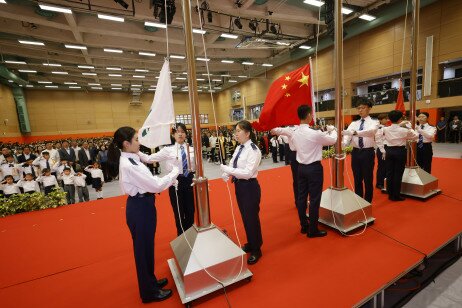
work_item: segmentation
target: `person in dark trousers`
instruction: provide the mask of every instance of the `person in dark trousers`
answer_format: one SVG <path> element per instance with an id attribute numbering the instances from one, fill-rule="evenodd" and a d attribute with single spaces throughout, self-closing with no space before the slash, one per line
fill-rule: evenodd
<path id="1" fill-rule="evenodd" d="M 321 199 L 323 184 L 323 167 L 321 163 L 323 146 L 332 145 L 337 141 L 337 135 L 334 127 L 329 125 L 326 132 L 310 128 L 309 124 L 312 120 L 311 107 L 307 105 L 300 105 L 297 111 L 300 122 L 300 126 L 295 130 L 288 128 L 274 128 L 271 132 L 278 135 L 285 135 L 292 139 L 296 152 L 296 159 L 299 163 L 298 168 L 298 193 L 297 206 L 301 229 L 301 233 L 306 233 L 309 238 L 326 236 L 328 232 L 318 229 L 319 210 Z M 310 200 L 309 211 L 309 224 L 308 224 L 306 215 L 308 195 Z"/>
<path id="2" fill-rule="evenodd" d="M 250 254 L 246 262 L 251 265 L 257 263 L 262 256 L 261 247 L 263 243 L 259 214 L 260 208 L 261 190 L 257 179 L 258 171 L 258 167 L 261 161 L 261 152 L 255 143 L 256 139 L 249 121 L 243 120 L 236 124 L 235 137 L 236 141 L 240 144 L 236 149 L 230 161 L 228 166 L 222 164 L 220 167 L 223 172 L 222 177 L 226 183 L 230 176 L 235 186 L 235 192 L 237 201 L 243 222 L 248 242 L 242 248 L 245 252 Z"/>
<path id="3" fill-rule="evenodd" d="M 351 165 L 353 172 L 355 191 L 356 194 L 370 203 L 372 202 L 373 194 L 373 176 L 375 157 L 375 137 L 378 127 L 378 122 L 370 117 L 369 114 L 372 107 L 372 102 L 365 98 L 360 98 L 357 107 L 357 109 L 360 119 L 351 123 L 346 130 L 343 131 L 343 146 L 353 145 L 353 150 L 351 156 Z"/>
<path id="4" fill-rule="evenodd" d="M 273 163 L 278 163 L 277 157 L 278 155 L 278 150 L 279 144 L 278 146 L 277 136 L 273 136 L 270 140 L 270 144 L 271 150 L 272 155 Z"/>
<path id="5" fill-rule="evenodd" d="M 449 138 L 450 142 L 455 143 L 459 143 L 460 141 L 460 132 L 462 128 L 462 124 L 461 119 L 460 121 L 457 115 L 455 116 L 454 116 L 452 121 L 449 124 Z"/>
<path id="6" fill-rule="evenodd" d="M 285 149 L 285 144 L 283 138 L 282 140 L 282 136 L 278 136 L 277 141 L 278 141 L 278 145 L 279 159 L 281 162 L 284 161 Z"/>
<path id="7" fill-rule="evenodd" d="M 177 123 L 174 132 L 175 144 L 162 148 L 159 152 L 150 155 L 148 160 L 142 160 L 149 163 L 166 161 L 166 172 L 170 172 L 173 166 L 177 166 L 179 170 L 178 181 L 178 190 L 170 186 L 169 195 L 171 204 L 174 214 L 177 231 L 177 235 L 180 235 L 194 224 L 194 193 L 192 183 L 194 177 L 195 169 L 194 149 L 186 143 L 186 126 L 182 123 Z M 189 157 L 188 153 L 189 148 Z"/>
<path id="8" fill-rule="evenodd" d="M 445 119 L 444 115 L 443 117 L 441 117 L 439 122 L 438 122 L 436 126 L 437 130 L 437 142 L 440 143 L 445 143 L 446 141 L 447 122 Z"/>
<path id="9" fill-rule="evenodd" d="M 386 168 L 385 161 L 383 158 L 383 153 L 385 152 L 383 140 L 383 129 L 386 125 L 388 121 L 388 114 L 381 114 L 378 116 L 379 124 L 378 129 L 376 135 L 376 139 L 375 137 L 377 147 L 376 152 L 378 165 L 376 175 L 376 188 L 380 189 L 384 189 L 384 182 L 386 175 Z"/>
<path id="10" fill-rule="evenodd" d="M 128 194 L 126 206 L 126 221 L 132 237 L 139 291 L 143 303 L 165 300 L 172 295 L 172 291 L 168 289 L 161 289 L 169 283 L 166 278 L 158 280 L 155 275 L 155 256 L 154 251 L 155 245 L 154 241 L 157 223 L 157 218 L 154 193 L 159 193 L 174 184 L 178 171 L 178 167 L 173 167 L 171 172 L 163 178 L 153 176 L 149 170 L 140 160 L 140 155 L 145 155 L 139 152 L 139 143 L 135 129 L 128 127 L 121 127 L 114 134 L 114 138 L 108 149 L 108 159 L 114 167 L 111 171 L 112 176 L 118 176 L 123 194 Z"/>
<path id="11" fill-rule="evenodd" d="M 416 149 L 417 151 L 416 156 L 417 164 L 424 170 L 429 173 L 431 173 L 431 169 L 433 153 L 432 148 L 432 143 L 434 140 L 436 132 L 436 128 L 428 124 L 428 120 L 429 114 L 426 112 L 421 112 L 417 117 L 418 122 L 416 125 L 416 130 L 419 135 Z"/>
<path id="12" fill-rule="evenodd" d="M 388 116 L 392 124 L 391 126 L 383 128 L 383 135 L 385 147 L 385 152 L 383 156 L 386 162 L 386 173 L 388 198 L 392 201 L 403 201 L 406 199 L 400 195 L 402 178 L 405 169 L 406 159 L 406 144 L 408 140 L 413 140 L 418 138 L 418 133 L 413 130 L 410 123 L 408 121 L 402 122 L 403 115 L 399 110 L 394 110 L 389 112 Z"/>

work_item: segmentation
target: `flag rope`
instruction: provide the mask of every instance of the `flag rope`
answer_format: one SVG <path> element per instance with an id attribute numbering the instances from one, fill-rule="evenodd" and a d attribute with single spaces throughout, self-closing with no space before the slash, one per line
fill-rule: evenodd
<path id="1" fill-rule="evenodd" d="M 166 49 L 167 59 L 169 59 L 169 44 L 168 27 L 167 5 L 167 0 L 164 0 L 164 4 L 165 6 L 164 10 L 165 14 L 165 18 L 166 28 L 165 27 L 166 33 Z"/>
<path id="2" fill-rule="evenodd" d="M 400 73 L 400 77 L 402 80 L 403 72 L 404 58 L 405 44 L 406 38 L 407 24 L 408 8 L 409 0 L 406 0 L 406 7 L 405 12 L 404 27 L 403 38 L 402 53 L 401 62 Z"/>

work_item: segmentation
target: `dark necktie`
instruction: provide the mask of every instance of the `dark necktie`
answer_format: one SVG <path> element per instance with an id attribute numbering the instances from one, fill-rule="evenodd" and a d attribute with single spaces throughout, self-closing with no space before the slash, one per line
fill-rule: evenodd
<path id="1" fill-rule="evenodd" d="M 418 148 L 423 148 L 424 145 L 423 140 L 423 135 L 421 134 L 419 134 L 419 139 L 417 144 Z M 424 129 L 424 125 L 421 125 L 421 129 Z"/>
<path id="2" fill-rule="evenodd" d="M 359 137 L 358 139 L 359 147 L 362 149 L 364 146 L 363 137 Z M 361 123 L 359 127 L 359 131 L 362 131 L 364 128 L 364 124 L 365 120 L 363 119 L 361 119 Z"/>
<path id="3" fill-rule="evenodd" d="M 186 178 L 187 177 L 189 173 L 188 170 L 188 166 L 186 154 L 183 145 L 180 146 L 181 151 L 182 161 L 183 174 Z"/>
<path id="4" fill-rule="evenodd" d="M 50 170 L 51 170 L 50 165 L 48 160 L 46 160 L 46 168 Z"/>
<path id="5" fill-rule="evenodd" d="M 34 169 L 32 165 L 30 165 L 31 173 L 34 179 L 36 178 L 35 170 Z"/>
<path id="6" fill-rule="evenodd" d="M 233 168 L 237 168 L 237 163 L 241 153 L 244 147 L 244 145 L 240 145 L 240 147 L 236 156 L 233 162 Z M 235 183 L 236 179 L 233 175 L 232 180 L 233 183 L 234 181 Z"/>

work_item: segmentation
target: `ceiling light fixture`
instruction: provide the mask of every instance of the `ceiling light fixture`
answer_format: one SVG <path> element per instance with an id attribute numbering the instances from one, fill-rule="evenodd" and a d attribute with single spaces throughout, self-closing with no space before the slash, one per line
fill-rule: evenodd
<path id="1" fill-rule="evenodd" d="M 82 73 L 82 75 L 89 76 L 95 76 L 98 74 L 94 73 Z"/>
<path id="2" fill-rule="evenodd" d="M 233 39 L 237 39 L 239 36 L 234 34 L 224 33 L 223 32 L 220 36 L 220 37 Z"/>
<path id="3" fill-rule="evenodd" d="M 69 86 L 69 89 L 81 89 L 81 87 L 79 86 Z"/>
<path id="4" fill-rule="evenodd" d="M 341 11 L 343 14 L 348 15 L 352 13 L 353 11 L 353 10 L 348 8 L 342 7 Z"/>
<path id="5" fill-rule="evenodd" d="M 82 65 L 78 65 L 78 68 L 85 69 L 93 69 L 96 67 L 92 66 Z"/>
<path id="6" fill-rule="evenodd" d="M 243 65 L 254 65 L 254 63 L 252 62 L 242 62 Z"/>
<path id="7" fill-rule="evenodd" d="M 133 75 L 133 78 L 144 78 L 147 76 L 141 75 Z"/>
<path id="8" fill-rule="evenodd" d="M 122 84 L 111 84 L 111 86 L 118 87 L 122 86 Z"/>
<path id="9" fill-rule="evenodd" d="M 47 85 L 44 87 L 49 88 L 58 88 L 58 86 L 54 85 Z"/>
<path id="10" fill-rule="evenodd" d="M 50 81 L 38 81 L 39 84 L 52 84 L 52 82 Z"/>
<path id="11" fill-rule="evenodd" d="M 25 64 L 23 65 L 28 64 L 24 61 L 16 61 L 10 60 L 6 60 L 3 62 L 10 64 L 22 64 L 20 65 Z"/>
<path id="12" fill-rule="evenodd" d="M 196 29 L 193 28 L 192 32 L 194 33 L 201 34 L 206 34 L 206 30 Z"/>
<path id="13" fill-rule="evenodd" d="M 376 17 L 368 14 L 361 14 L 363 15 L 359 16 L 359 18 L 367 21 L 372 21 L 376 19 Z"/>
<path id="14" fill-rule="evenodd" d="M 306 45 L 302 45 L 298 47 L 301 49 L 303 49 L 307 50 L 313 48 L 310 46 Z"/>
<path id="15" fill-rule="evenodd" d="M 170 58 L 177 59 L 185 59 L 185 56 L 177 55 L 170 55 Z"/>
<path id="16" fill-rule="evenodd" d="M 35 70 L 25 70 L 19 69 L 18 71 L 22 73 L 37 73 L 37 71 Z"/>
<path id="17" fill-rule="evenodd" d="M 143 69 L 135 69 L 135 72 L 149 72 L 149 70 Z"/>
<path id="18" fill-rule="evenodd" d="M 99 19 L 109 20 L 114 21 L 120 22 L 124 22 L 124 18 L 123 17 L 119 17 L 108 15 L 103 14 L 99 14 L 97 15 Z"/>
<path id="19" fill-rule="evenodd" d="M 97 90 L 101 90 L 104 88 L 100 87 L 91 87 L 91 89 Z"/>
<path id="20" fill-rule="evenodd" d="M 262 66 L 267 67 L 272 67 L 273 65 L 274 64 L 264 63 L 263 62 Z"/>
<path id="21" fill-rule="evenodd" d="M 226 63 L 231 64 L 235 62 L 232 60 L 221 60 L 222 63 Z"/>
<path id="22" fill-rule="evenodd" d="M 304 3 L 307 4 L 312 5 L 318 7 L 320 7 L 325 4 L 324 3 L 323 1 L 313 0 L 304 0 Z"/>
<path id="23" fill-rule="evenodd" d="M 120 74 L 108 74 L 109 77 L 122 77 L 122 75 Z"/>
<path id="24" fill-rule="evenodd" d="M 122 88 L 120 87 L 114 87 L 110 89 L 114 90 L 122 90 Z"/>
<path id="25" fill-rule="evenodd" d="M 60 71 L 52 71 L 52 74 L 64 75 L 68 75 L 68 72 Z"/>
<path id="26" fill-rule="evenodd" d="M 121 71 L 122 69 L 118 67 L 107 67 L 106 70 Z"/>
<path id="27" fill-rule="evenodd" d="M 153 57 L 157 55 L 155 53 L 145 52 L 141 52 L 140 50 L 139 55 L 146 56 L 148 56 Z"/>
<path id="28" fill-rule="evenodd" d="M 77 85 L 77 82 L 64 82 L 64 84 L 69 85 Z"/>
<path id="29" fill-rule="evenodd" d="M 59 67 L 63 66 L 61 64 L 49 63 L 43 63 L 44 66 Z"/>
<path id="30" fill-rule="evenodd" d="M 237 80 L 230 80 L 232 79 L 228 80 L 228 82 L 233 83 L 237 83 Z"/>
<path id="31" fill-rule="evenodd" d="M 145 22 L 144 25 L 149 27 L 153 27 L 166 29 L 167 27 L 167 25 L 165 24 L 154 22 Z"/>
<path id="32" fill-rule="evenodd" d="M 40 9 L 48 11 L 52 11 L 57 12 L 68 14 L 72 14 L 72 10 L 67 8 L 58 7 L 44 4 L 39 4 Z"/>
<path id="33" fill-rule="evenodd" d="M 123 53 L 123 50 L 119 49 L 107 48 L 102 49 L 105 51 L 103 52 L 116 53 Z"/>
<path id="34" fill-rule="evenodd" d="M 211 60 L 207 58 L 197 57 L 196 60 L 201 61 L 205 61 L 203 62 L 209 61 Z"/>
<path id="35" fill-rule="evenodd" d="M 43 46 L 46 45 L 42 42 L 36 41 L 23 40 L 19 40 L 18 39 L 19 43 L 29 45 Z"/>
<path id="36" fill-rule="evenodd" d="M 86 46 L 78 45 L 65 44 L 65 47 L 69 49 L 75 49 L 86 50 L 87 48 Z"/>
<path id="37" fill-rule="evenodd" d="M 244 75 L 240 75 L 237 77 L 242 78 L 248 78 L 248 77 Z"/>
<path id="38" fill-rule="evenodd" d="M 101 84 L 99 83 L 88 83 L 89 86 L 101 86 Z"/>

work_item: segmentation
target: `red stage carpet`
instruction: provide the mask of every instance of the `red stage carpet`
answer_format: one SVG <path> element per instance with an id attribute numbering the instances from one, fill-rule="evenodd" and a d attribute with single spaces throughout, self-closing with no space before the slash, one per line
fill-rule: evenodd
<path id="1" fill-rule="evenodd" d="M 260 172 L 259 179 L 262 189 L 261 217 L 264 242 L 262 260 L 250 268 L 254 275 L 252 281 L 227 288 L 231 307 L 350 307 L 361 302 L 420 262 L 425 254 L 430 254 L 462 232 L 462 193 L 456 171 L 462 170 L 462 160 L 434 159 L 434 173 L 439 179 L 443 193 L 425 202 L 409 199 L 405 202 L 389 203 L 385 195 L 376 190 L 373 205 L 373 214 L 376 218 L 376 223 L 361 236 L 345 238 L 330 229 L 327 238 L 309 239 L 300 233 L 291 187 L 290 168 L 286 167 Z M 116 197 L 61 208 L 18 215 L 0 219 L 0 307 L 142 307 L 138 293 L 130 235 L 125 223 L 125 197 Z M 158 223 L 156 238 L 156 275 L 170 279 L 169 287 L 174 289 L 174 296 L 165 302 L 152 304 L 158 307 L 182 307 L 166 262 L 172 255 L 169 243 L 175 236 L 174 222 L 167 192 L 157 197 Z M 226 230 L 235 239 L 225 185 L 220 179 L 210 182 L 211 215 L 214 223 Z M 221 292 L 193 303 L 202 307 L 226 307 L 226 301 Z M 236 216 L 241 242 L 246 241 L 240 216 Z M 325 187 L 329 186 L 328 165 L 325 161 Z M 396 241 L 392 238 L 414 247 L 417 251 Z"/>

